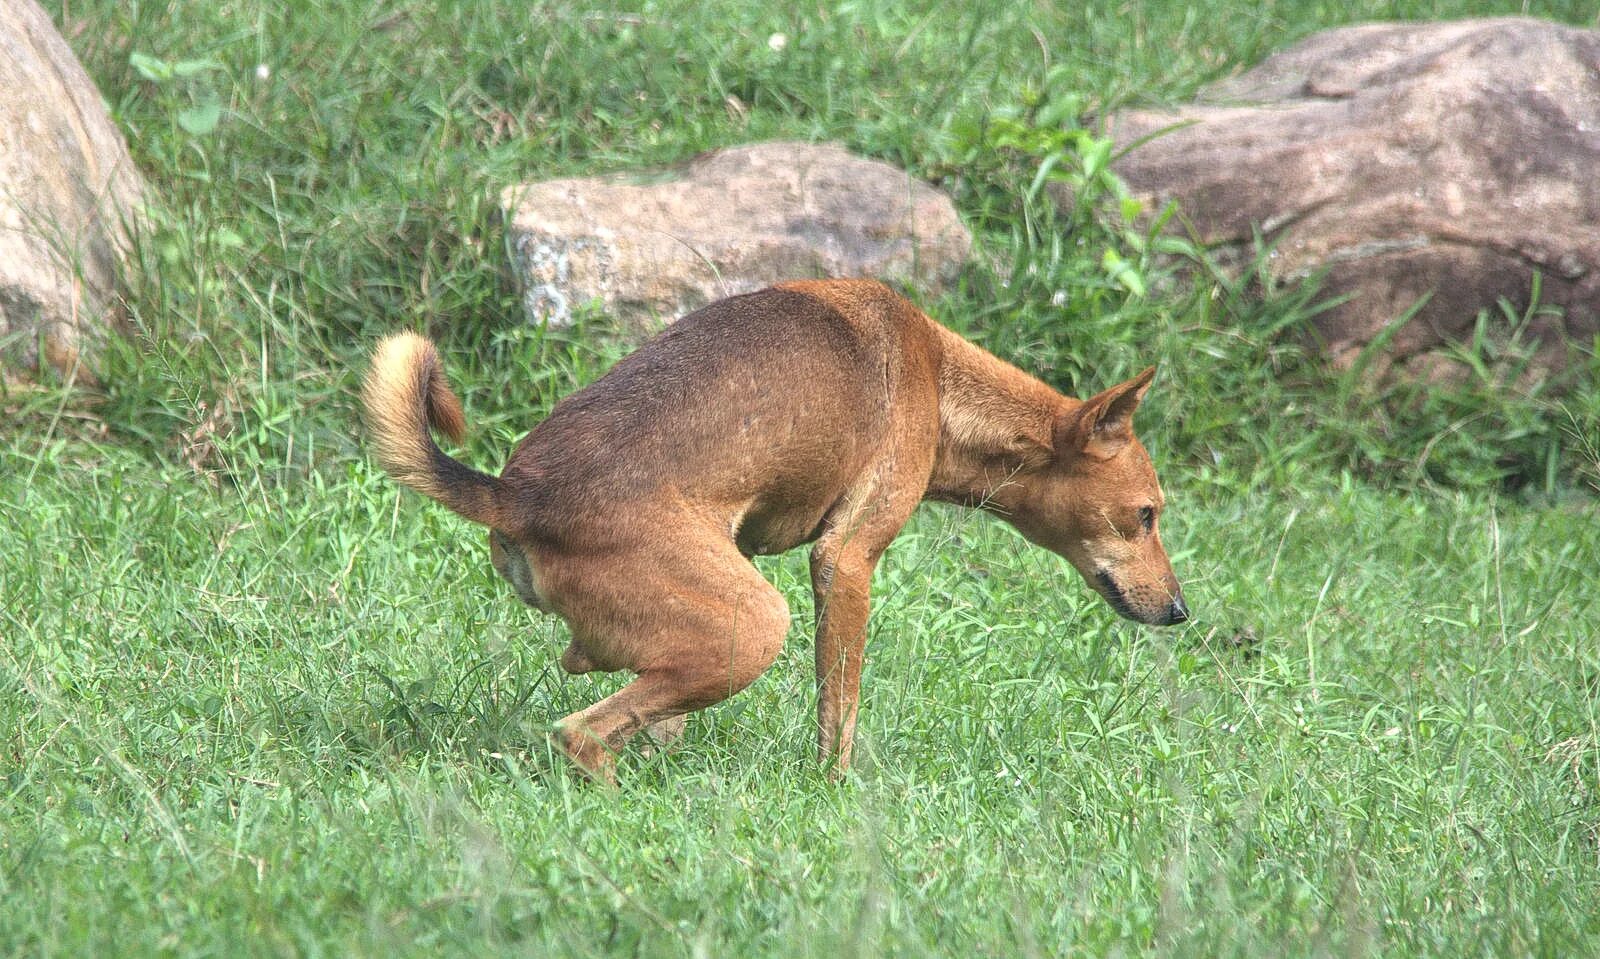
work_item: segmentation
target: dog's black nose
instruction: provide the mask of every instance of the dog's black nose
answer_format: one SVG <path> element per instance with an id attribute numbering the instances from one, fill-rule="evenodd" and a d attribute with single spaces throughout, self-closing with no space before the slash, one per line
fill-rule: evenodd
<path id="1" fill-rule="evenodd" d="M 1190 617 L 1190 613 L 1181 595 L 1174 597 L 1169 608 L 1167 625 L 1175 625 L 1187 621 Z"/>

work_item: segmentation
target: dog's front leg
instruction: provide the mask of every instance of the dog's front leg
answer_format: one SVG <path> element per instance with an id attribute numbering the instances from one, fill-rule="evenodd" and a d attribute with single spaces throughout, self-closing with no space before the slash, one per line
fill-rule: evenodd
<path id="1" fill-rule="evenodd" d="M 881 555 L 908 520 L 922 497 L 932 452 L 902 462 L 899 477 L 921 477 L 921 483 L 895 482 L 895 464 L 889 460 L 869 472 L 870 480 L 850 492 L 832 511 L 811 553 L 811 569 L 816 615 L 815 661 L 817 670 L 819 759 L 836 779 L 850 767 L 866 641 L 871 578 Z"/>
<path id="2" fill-rule="evenodd" d="M 817 675 L 819 759 L 837 777 L 850 766 L 870 604 L 869 596 L 870 580 L 878 557 L 825 536 L 812 551 L 811 566 L 816 612 L 815 662 Z"/>

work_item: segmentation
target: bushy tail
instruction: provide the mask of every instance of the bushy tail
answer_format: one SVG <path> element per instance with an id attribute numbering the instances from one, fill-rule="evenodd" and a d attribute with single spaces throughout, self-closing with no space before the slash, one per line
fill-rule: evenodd
<path id="1" fill-rule="evenodd" d="M 414 333 L 405 332 L 388 337 L 378 345 L 363 384 L 362 396 L 368 433 L 378 462 L 398 482 L 434 499 L 467 519 L 492 526 L 498 514 L 499 481 L 448 457 L 432 440 L 430 426 L 459 443 L 466 429 L 461 404 L 448 385 L 434 344 Z"/>

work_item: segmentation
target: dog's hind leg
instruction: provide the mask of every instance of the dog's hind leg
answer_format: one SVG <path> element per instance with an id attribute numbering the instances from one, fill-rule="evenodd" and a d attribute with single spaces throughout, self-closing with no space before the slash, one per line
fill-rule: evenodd
<path id="1" fill-rule="evenodd" d="M 722 701 L 750 684 L 775 661 L 790 625 L 788 607 L 782 597 L 729 542 L 723 542 L 705 562 L 671 568 L 653 559 L 632 572 L 612 566 L 611 582 L 620 586 L 607 600 L 625 603 L 631 636 L 607 637 L 611 650 L 628 649 L 626 667 L 639 673 L 636 679 L 615 694 L 560 721 L 559 739 L 571 760 L 591 778 L 613 782 L 613 754 L 642 729 L 660 726 L 670 733 L 684 714 Z M 643 588 L 643 595 L 630 596 L 630 585 Z"/>
<path id="2" fill-rule="evenodd" d="M 606 783 L 615 783 L 614 755 L 630 738 L 649 725 L 711 703 L 696 695 L 686 677 L 668 672 L 650 671 L 642 674 L 620 691 L 588 708 L 565 718 L 559 724 L 558 738 L 569 759 L 589 778 Z"/>
<path id="3" fill-rule="evenodd" d="M 654 723 L 648 728 L 647 733 L 651 740 L 657 747 L 664 748 L 670 747 L 682 737 L 686 728 L 687 715 L 685 714 Z"/>

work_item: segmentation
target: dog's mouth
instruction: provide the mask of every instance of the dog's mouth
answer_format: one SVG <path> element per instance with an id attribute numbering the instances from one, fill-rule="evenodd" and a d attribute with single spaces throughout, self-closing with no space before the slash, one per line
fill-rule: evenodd
<path id="1" fill-rule="evenodd" d="M 1127 619 L 1144 624 L 1159 626 L 1172 626 L 1186 621 L 1191 615 L 1180 594 L 1175 594 L 1167 607 L 1156 613 L 1135 609 L 1124 591 L 1105 569 L 1095 571 L 1095 581 L 1102 595 L 1115 612 Z"/>
<path id="2" fill-rule="evenodd" d="M 1128 619 L 1142 622 L 1143 618 L 1135 614 L 1129 604 L 1126 596 L 1122 589 L 1113 579 L 1108 572 L 1102 569 L 1095 572 L 1095 579 L 1103 596 L 1116 613 Z"/>

